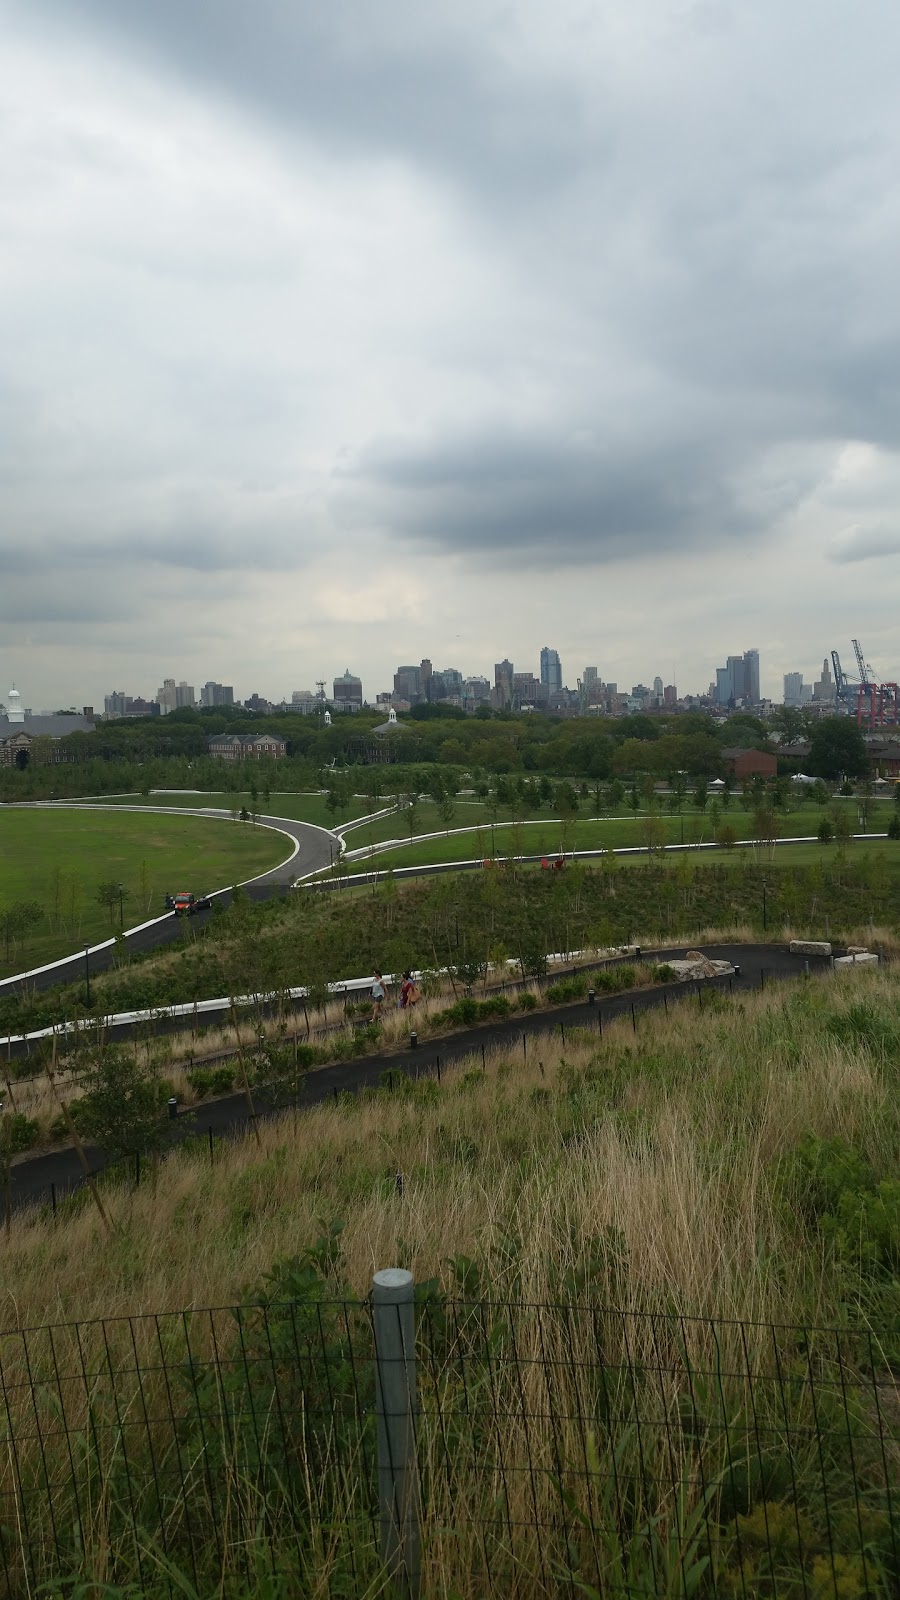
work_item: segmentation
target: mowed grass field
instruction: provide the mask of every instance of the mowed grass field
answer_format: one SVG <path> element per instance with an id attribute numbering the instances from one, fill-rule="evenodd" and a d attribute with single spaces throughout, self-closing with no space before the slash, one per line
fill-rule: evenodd
<path id="1" fill-rule="evenodd" d="M 28 934 L 9 943 L 0 935 L 0 976 L 64 956 L 80 946 L 109 936 L 119 925 L 119 903 L 110 910 L 96 899 L 100 884 L 114 881 L 124 886 L 123 908 L 125 928 L 164 912 L 164 895 L 184 889 L 200 894 L 225 887 L 276 867 L 291 852 L 290 840 L 273 831 L 227 820 L 98 811 L 2 808 L 0 812 L 0 914 L 21 901 L 37 902 L 44 914 Z"/>
<path id="2" fill-rule="evenodd" d="M 480 819 L 474 832 L 454 832 L 468 824 L 461 807 L 446 834 L 397 846 L 394 850 L 378 852 L 372 859 L 379 868 L 426 865 L 512 854 L 555 856 L 561 851 L 647 847 L 647 814 L 606 819 L 579 818 L 563 826 L 555 817 L 545 816 L 538 822 L 519 825 Z M 717 830 L 727 821 L 740 839 L 753 838 L 753 820 L 749 811 L 733 806 L 714 823 L 710 816 L 686 811 L 683 816 L 664 814 L 657 818 L 658 842 L 673 844 L 711 843 Z M 778 819 L 781 837 L 815 836 L 823 812 L 810 805 Z M 869 820 L 869 832 L 885 831 L 893 809 L 882 805 Z M 370 843 L 366 826 L 348 836 L 348 848 L 354 850 Z M 847 811 L 854 832 L 859 828 L 855 806 Z M 416 832 L 424 832 L 427 825 L 421 812 Z M 348 870 L 365 865 L 365 857 L 348 864 Z"/>
<path id="3" fill-rule="evenodd" d="M 332 829 L 369 812 L 371 803 L 361 796 L 355 796 L 344 811 L 337 816 L 327 810 L 325 793 L 271 792 L 267 802 L 259 794 L 254 802 L 248 792 L 227 790 L 194 793 L 189 791 L 145 795 L 131 794 L 100 799 L 97 803 L 114 808 L 129 806 L 165 807 L 175 809 L 217 808 L 229 813 L 244 807 L 261 815 L 280 816 Z M 388 802 L 379 801 L 374 809 L 379 809 Z"/>

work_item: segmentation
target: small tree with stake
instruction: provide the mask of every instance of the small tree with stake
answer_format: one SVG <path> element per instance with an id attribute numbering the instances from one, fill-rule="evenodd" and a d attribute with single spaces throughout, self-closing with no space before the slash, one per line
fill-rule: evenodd
<path id="1" fill-rule="evenodd" d="M 118 881 L 109 880 L 101 883 L 98 887 L 95 898 L 98 904 L 107 908 L 109 913 L 110 927 L 114 923 L 114 910 L 124 896 L 124 890 Z"/>
<path id="2" fill-rule="evenodd" d="M 78 1103 L 78 1126 L 80 1131 L 98 1143 L 111 1161 L 130 1155 L 158 1151 L 166 1141 L 168 1128 L 161 1115 L 164 1091 L 156 1074 L 128 1051 L 109 1046 L 99 1051 L 89 1066 L 85 1078 L 86 1092 Z"/>

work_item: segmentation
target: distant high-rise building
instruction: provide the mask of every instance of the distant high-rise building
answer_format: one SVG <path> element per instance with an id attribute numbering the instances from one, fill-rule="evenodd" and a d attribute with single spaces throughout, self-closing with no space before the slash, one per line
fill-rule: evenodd
<path id="1" fill-rule="evenodd" d="M 234 705 L 233 687 L 220 684 L 209 680 L 200 691 L 200 706 L 206 708 L 223 705 Z"/>
<path id="2" fill-rule="evenodd" d="M 350 673 L 348 668 L 342 676 L 333 680 L 333 698 L 336 709 L 347 711 L 361 711 L 363 701 L 362 684 L 361 679 Z"/>
<path id="3" fill-rule="evenodd" d="M 812 699 L 818 703 L 833 703 L 835 699 L 835 684 L 827 656 L 823 661 L 823 666 L 821 675 L 814 685 Z"/>
<path id="4" fill-rule="evenodd" d="M 413 665 L 399 666 L 394 675 L 394 697 L 415 705 L 419 701 L 421 693 L 420 667 Z"/>
<path id="5" fill-rule="evenodd" d="M 715 696 L 717 704 L 726 706 L 740 702 L 759 703 L 760 696 L 759 652 L 754 648 L 745 652 L 743 656 L 732 655 L 727 658 L 726 668 L 717 668 Z"/>
<path id="6" fill-rule="evenodd" d="M 752 704 L 758 704 L 760 700 L 760 677 L 759 654 L 758 649 L 752 648 L 745 652 L 743 657 L 744 667 L 745 698 Z"/>
<path id="7" fill-rule="evenodd" d="M 582 681 L 586 691 L 595 688 L 598 684 L 599 679 L 598 668 L 595 666 L 588 666 L 584 668 Z"/>
<path id="8" fill-rule="evenodd" d="M 114 691 L 104 698 L 104 714 L 107 720 L 113 720 L 129 716 L 133 702 L 131 697 L 120 691 Z"/>
<path id="9" fill-rule="evenodd" d="M 745 661 L 743 656 L 729 656 L 726 663 L 731 689 L 730 699 L 736 702 L 747 698 Z"/>
<path id="10" fill-rule="evenodd" d="M 513 686 L 514 702 L 517 707 L 525 705 L 533 705 L 541 700 L 541 694 L 542 686 L 531 672 L 514 673 Z"/>
<path id="11" fill-rule="evenodd" d="M 157 692 L 156 698 L 162 715 L 166 715 L 175 709 L 177 704 L 175 679 L 166 678 Z"/>
<path id="12" fill-rule="evenodd" d="M 803 676 L 801 672 L 794 671 L 783 675 L 783 697 L 785 706 L 798 706 L 802 703 Z"/>
<path id="13" fill-rule="evenodd" d="M 499 708 L 507 707 L 512 704 L 514 692 L 514 667 L 512 662 L 505 658 L 500 662 L 495 664 L 494 698 Z"/>
<path id="14" fill-rule="evenodd" d="M 245 708 L 259 714 L 269 715 L 273 709 L 272 703 L 254 691 L 250 696 L 245 699 L 244 704 Z"/>
<path id="15" fill-rule="evenodd" d="M 308 689 L 294 690 L 291 697 L 291 707 L 292 711 L 307 715 L 311 714 L 316 704 L 316 698 L 312 690 Z"/>
<path id="16" fill-rule="evenodd" d="M 464 702 L 469 705 L 485 704 L 489 702 L 491 694 L 490 682 L 486 677 L 478 675 L 468 676 L 464 681 L 462 690 Z"/>
<path id="17" fill-rule="evenodd" d="M 556 650 L 546 646 L 541 649 L 540 656 L 540 677 L 541 683 L 548 696 L 561 690 L 562 686 L 562 676 L 560 658 Z"/>
<path id="18" fill-rule="evenodd" d="M 664 687 L 663 695 L 664 705 L 667 707 L 673 707 L 677 705 L 678 694 L 676 685 L 668 685 Z"/>
<path id="19" fill-rule="evenodd" d="M 424 701 L 429 702 L 433 699 L 432 688 L 433 671 L 431 661 L 427 658 L 423 658 L 419 667 L 419 675 L 420 693 Z"/>
<path id="20" fill-rule="evenodd" d="M 654 678 L 653 687 L 653 695 L 657 705 L 661 705 L 663 702 L 664 689 L 662 677 L 658 675 Z"/>

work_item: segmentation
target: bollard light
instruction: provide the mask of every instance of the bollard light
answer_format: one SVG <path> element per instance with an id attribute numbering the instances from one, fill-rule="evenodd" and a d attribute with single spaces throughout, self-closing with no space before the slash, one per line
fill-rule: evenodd
<path id="1" fill-rule="evenodd" d="M 588 1002 L 592 1007 L 595 1003 L 595 990 L 591 988 L 588 994 Z"/>
<path id="2" fill-rule="evenodd" d="M 417 1032 L 413 1029 L 410 1033 L 409 1038 L 410 1049 L 416 1049 L 418 1043 Z"/>
<path id="3" fill-rule="evenodd" d="M 178 1113 L 178 1104 L 176 1096 L 172 1096 L 167 1100 L 169 1120 L 176 1120 Z"/>

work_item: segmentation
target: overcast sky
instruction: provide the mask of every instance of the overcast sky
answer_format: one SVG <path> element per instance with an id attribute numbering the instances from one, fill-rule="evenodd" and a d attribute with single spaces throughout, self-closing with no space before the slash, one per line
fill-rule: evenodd
<path id="1" fill-rule="evenodd" d="M 760 648 L 763 691 L 779 698 L 784 670 L 814 675 L 833 646 L 849 660 L 855 634 L 881 677 L 900 677 L 900 93 L 900 13 L 895 0 L 515 0 L 331 0 L 0 0 L 0 697 L 14 678 L 33 709 L 93 701 L 115 688 L 151 696 L 166 675 L 279 697 L 351 667 L 372 699 L 398 663 L 420 659 L 490 674 L 501 656 L 536 671 L 541 644 L 556 645 L 570 686 L 587 663 L 625 687 L 658 674 L 696 693 L 728 653 Z"/>

